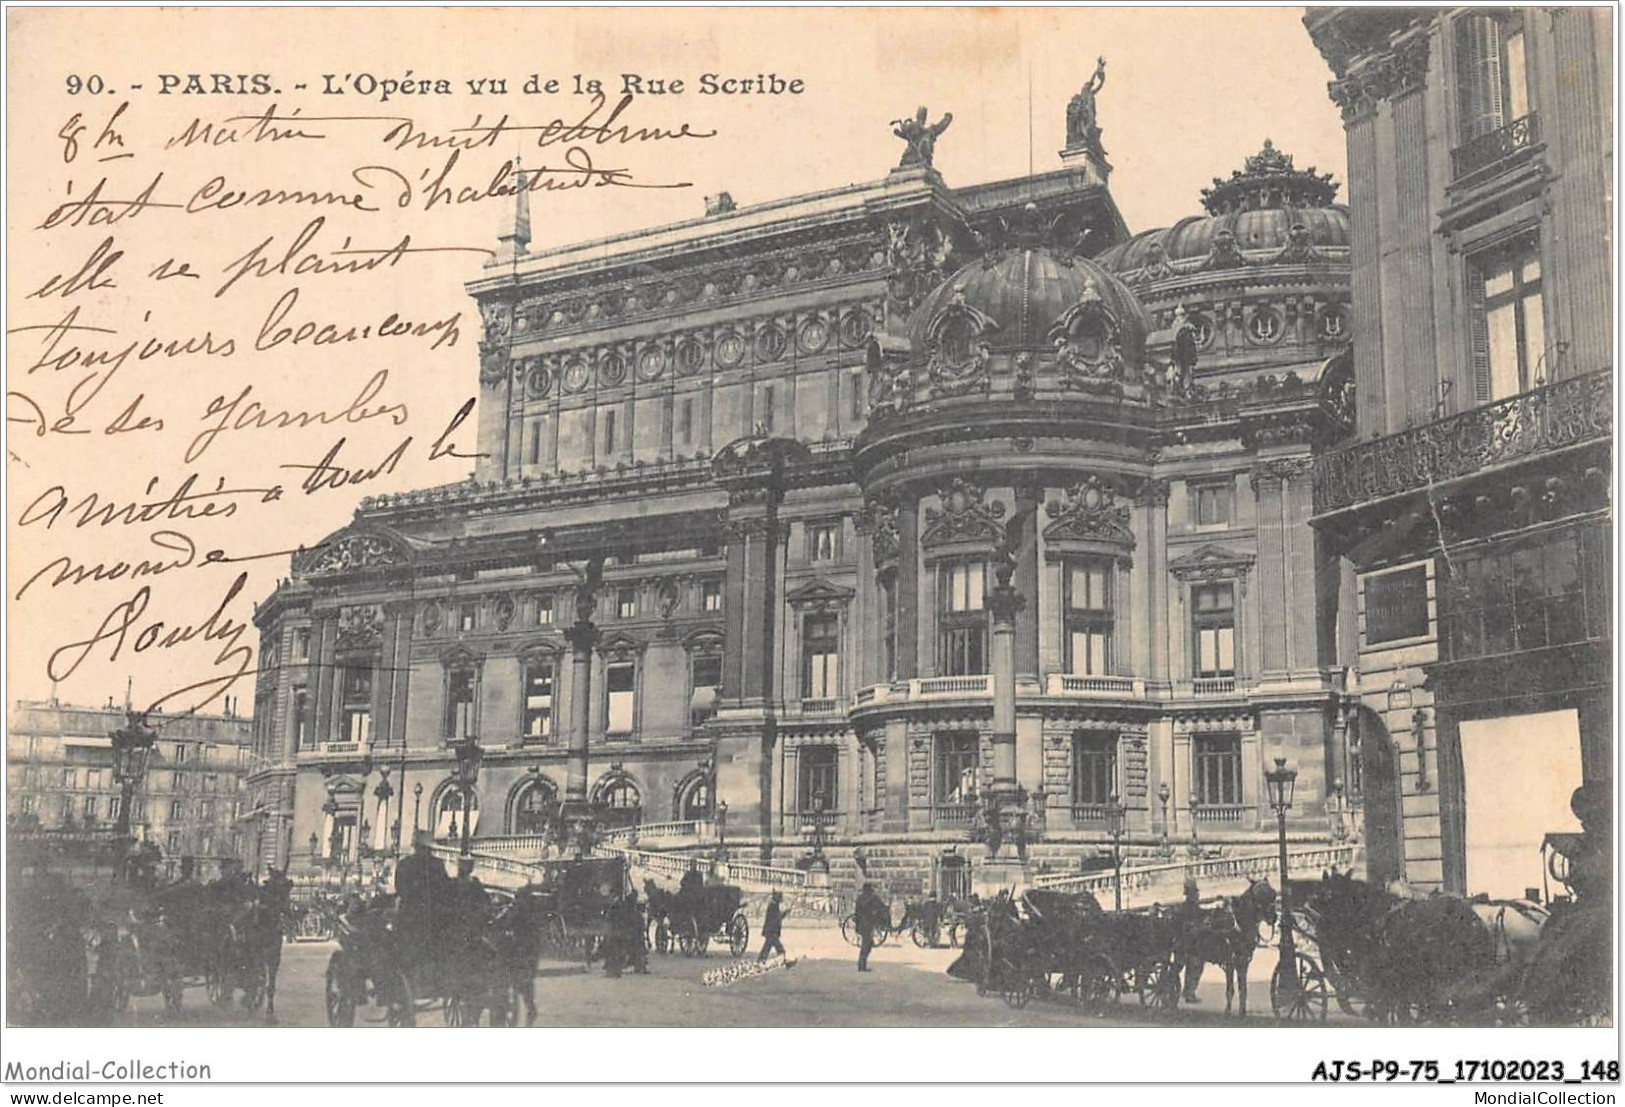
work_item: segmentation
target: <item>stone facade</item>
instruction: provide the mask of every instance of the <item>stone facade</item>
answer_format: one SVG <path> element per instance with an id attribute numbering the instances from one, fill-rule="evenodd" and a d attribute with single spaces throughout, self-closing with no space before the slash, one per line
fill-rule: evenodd
<path id="1" fill-rule="evenodd" d="M 409 841 L 414 828 L 448 839 L 461 816 L 450 743 L 472 734 L 484 748 L 474 838 L 539 832 L 569 788 L 571 740 L 587 742 L 585 796 L 609 822 L 725 817 L 726 844 L 788 865 L 822 837 L 839 879 L 857 879 L 864 850 L 899 892 L 933 885 L 941 857 L 984 859 L 981 801 L 996 778 L 992 605 L 1004 580 L 1022 597 L 1013 619 L 1015 776 L 1033 800 L 1033 865 L 1069 868 L 1100 862 L 1109 796 L 1122 797 L 1131 854 L 1196 837 L 1210 848 L 1267 850 L 1276 835 L 1261 776 L 1270 757 L 1286 756 L 1300 771 L 1292 834 L 1324 840 L 1344 829 L 1332 781 L 1340 695 L 1320 562 L 1309 529 L 1312 457 L 1349 432 L 1347 217 L 1330 185 L 1268 146 L 1210 200 L 1203 256 L 1167 250 L 1149 267 L 1117 214 L 1098 155 L 1046 174 L 953 189 L 930 167 L 899 168 L 877 182 L 752 206 L 716 205 L 704 219 L 533 254 L 522 206 L 502 233 L 503 255 L 468 286 L 482 313 L 478 470 L 471 482 L 364 500 L 352 524 L 307 553 L 256 613 L 265 657 L 256 700 L 266 767 L 250 783 L 282 862 L 314 866 Z"/>
<path id="2" fill-rule="evenodd" d="M 248 814 L 242 783 L 250 771 L 256 721 L 231 714 L 168 716 L 156 712 L 148 720 L 160 735 L 143 783 L 132 798 L 131 833 L 163 850 L 168 874 L 176 875 L 181 857 L 193 857 L 200 879 L 218 875 L 228 859 L 252 866 L 259 843 L 240 817 Z M 127 724 L 124 709 L 110 704 L 100 708 L 67 705 L 52 701 L 15 703 L 7 732 L 8 827 L 54 830 L 111 830 L 117 822 L 121 788 L 113 778 L 111 733 Z"/>
<path id="3" fill-rule="evenodd" d="M 1571 713 L 1550 726 L 1551 751 L 1535 772 L 1569 787 L 1612 779 L 1610 577 L 1612 406 L 1610 257 L 1612 12 L 1583 8 L 1422 10 L 1338 8 L 1312 11 L 1304 23 L 1334 72 L 1329 94 L 1343 109 L 1349 154 L 1354 392 L 1359 443 L 1316 462 L 1314 524 L 1329 555 L 1341 558 L 1337 655 L 1350 672 L 1345 773 L 1363 817 L 1372 876 L 1460 892 L 1483 890 L 1490 875 L 1487 847 L 1470 842 L 1469 819 L 1492 802 L 1481 767 L 1496 764 L 1492 747 L 1468 753 L 1464 737 L 1546 712 Z M 1541 834 L 1532 829 L 1503 846 L 1526 866 L 1539 855 Z M 1477 757 L 1479 798 L 1467 786 Z"/>

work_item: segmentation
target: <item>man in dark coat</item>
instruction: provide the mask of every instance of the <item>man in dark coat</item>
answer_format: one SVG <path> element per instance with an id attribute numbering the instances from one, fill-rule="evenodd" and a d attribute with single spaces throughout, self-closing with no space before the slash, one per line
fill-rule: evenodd
<path id="1" fill-rule="evenodd" d="M 780 956 L 785 956 L 785 951 L 781 939 L 783 921 L 787 913 L 782 906 L 782 897 L 780 892 L 776 890 L 771 893 L 764 917 L 762 929 L 762 945 L 757 962 L 765 961 L 776 952 Z"/>
<path id="2" fill-rule="evenodd" d="M 854 921 L 860 937 L 858 972 L 868 972 L 868 958 L 875 945 L 874 936 L 877 929 L 889 922 L 889 909 L 876 892 L 872 883 L 864 883 L 856 904 Z"/>
<path id="3" fill-rule="evenodd" d="M 1202 910 L 1198 886 L 1194 879 L 1187 879 L 1184 886 L 1184 901 L 1176 910 L 1175 916 L 1181 934 L 1188 934 L 1202 923 Z M 1192 946 L 1184 955 L 1184 984 L 1182 997 L 1185 1003 L 1200 1003 L 1197 988 L 1206 964 Z"/>
<path id="4" fill-rule="evenodd" d="M 450 900 L 451 885 L 442 863 L 433 857 L 426 841 L 420 838 L 415 843 L 414 852 L 397 865 L 395 876 L 395 888 L 399 903 L 401 940 L 409 963 L 421 962 L 431 947 L 432 935 Z"/>

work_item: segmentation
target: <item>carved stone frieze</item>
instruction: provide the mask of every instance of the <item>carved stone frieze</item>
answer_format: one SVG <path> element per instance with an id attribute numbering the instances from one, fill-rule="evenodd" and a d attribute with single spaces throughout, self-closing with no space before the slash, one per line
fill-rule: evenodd
<path id="1" fill-rule="evenodd" d="M 1121 501 L 1115 489 L 1092 473 L 1066 490 L 1063 499 L 1051 499 L 1046 506 L 1046 512 L 1053 521 L 1044 530 L 1045 541 L 1066 540 L 1102 541 L 1132 546 L 1134 539 L 1128 528 L 1130 509 L 1127 503 Z"/>
<path id="2" fill-rule="evenodd" d="M 337 620 L 336 643 L 340 648 L 361 648 L 375 646 L 382 640 L 382 610 L 378 604 L 359 604 L 340 607 Z"/>
<path id="3" fill-rule="evenodd" d="M 1104 303 L 1094 282 L 1091 278 L 1086 283 L 1081 298 L 1061 316 L 1049 332 L 1057 363 L 1062 373 L 1061 387 L 1091 391 L 1118 391 L 1127 371 L 1121 344 L 1121 324 L 1115 313 Z"/>
<path id="4" fill-rule="evenodd" d="M 407 559 L 403 551 L 392 543 L 376 535 L 352 534 L 325 545 L 309 553 L 301 571 L 307 575 L 313 575 L 392 567 L 405 564 Z"/>
<path id="5" fill-rule="evenodd" d="M 984 488 L 956 475 L 948 484 L 937 489 L 941 507 L 926 509 L 927 526 L 921 537 L 922 548 L 960 541 L 984 541 L 997 544 L 1003 541 L 1005 505 L 1000 501 L 987 502 Z"/>

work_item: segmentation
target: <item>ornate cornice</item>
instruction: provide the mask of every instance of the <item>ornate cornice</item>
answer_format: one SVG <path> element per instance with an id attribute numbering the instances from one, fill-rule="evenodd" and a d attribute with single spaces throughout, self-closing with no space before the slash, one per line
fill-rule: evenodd
<path id="1" fill-rule="evenodd" d="M 949 483 L 938 488 L 940 508 L 928 508 L 926 512 L 927 526 L 920 539 L 921 547 L 931 547 L 957 541 L 977 541 L 997 544 L 1003 541 L 1005 505 L 1000 501 L 987 502 L 985 488 L 956 475 Z"/>
<path id="2" fill-rule="evenodd" d="M 1067 489 L 1062 500 L 1049 500 L 1045 511 L 1053 521 L 1043 532 L 1046 541 L 1080 540 L 1085 541 L 1101 541 L 1128 547 L 1134 546 L 1134 539 L 1128 528 L 1130 509 L 1112 486 L 1093 474 Z"/>

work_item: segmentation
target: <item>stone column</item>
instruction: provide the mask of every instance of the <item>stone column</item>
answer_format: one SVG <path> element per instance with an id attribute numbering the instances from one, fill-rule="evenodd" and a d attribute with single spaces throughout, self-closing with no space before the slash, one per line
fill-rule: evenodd
<path id="1" fill-rule="evenodd" d="M 1000 583 L 991 590 L 988 601 L 992 616 L 991 666 L 994 676 L 992 752 L 993 756 L 993 774 L 992 791 L 1001 797 L 1013 794 L 1017 787 L 1016 732 L 1015 645 L 1016 618 L 1026 605 L 1024 596 L 1009 584 Z"/>
<path id="2" fill-rule="evenodd" d="M 919 513 L 918 498 L 912 495 L 905 495 L 901 501 L 897 520 L 898 538 L 898 555 L 896 585 L 896 679 L 911 680 L 919 675 L 919 642 L 918 633 L 920 580 Z"/>
<path id="3" fill-rule="evenodd" d="M 1022 604 L 1016 612 L 1014 650 L 1015 654 L 1015 672 L 1021 680 L 1037 681 L 1039 673 L 1039 631 L 1037 598 L 1039 594 L 1039 555 L 1037 539 L 1037 520 L 1042 490 L 1034 484 L 1017 485 L 1015 492 L 1016 507 L 1015 517 L 1022 532 L 1015 537 L 1018 558 L 1012 583 L 1017 592 L 1024 597 L 1034 597 L 1033 602 Z"/>
<path id="4" fill-rule="evenodd" d="M 1377 153 L 1376 102 L 1355 78 L 1331 85 L 1332 96 L 1342 108 L 1347 140 L 1348 192 L 1351 214 L 1351 331 L 1361 337 L 1353 350 L 1357 410 L 1356 427 L 1361 437 L 1398 430 L 1403 417 L 1395 412 L 1393 426 L 1384 420 L 1385 388 L 1384 384 L 1378 196 L 1381 180 Z"/>
<path id="5" fill-rule="evenodd" d="M 591 610 L 591 592 L 585 602 L 578 598 L 578 621 L 564 632 L 572 650 L 571 707 L 571 729 L 567 748 L 566 805 L 585 809 L 587 797 L 591 693 L 591 671 L 593 651 L 598 638 L 598 629 L 584 613 Z"/>

